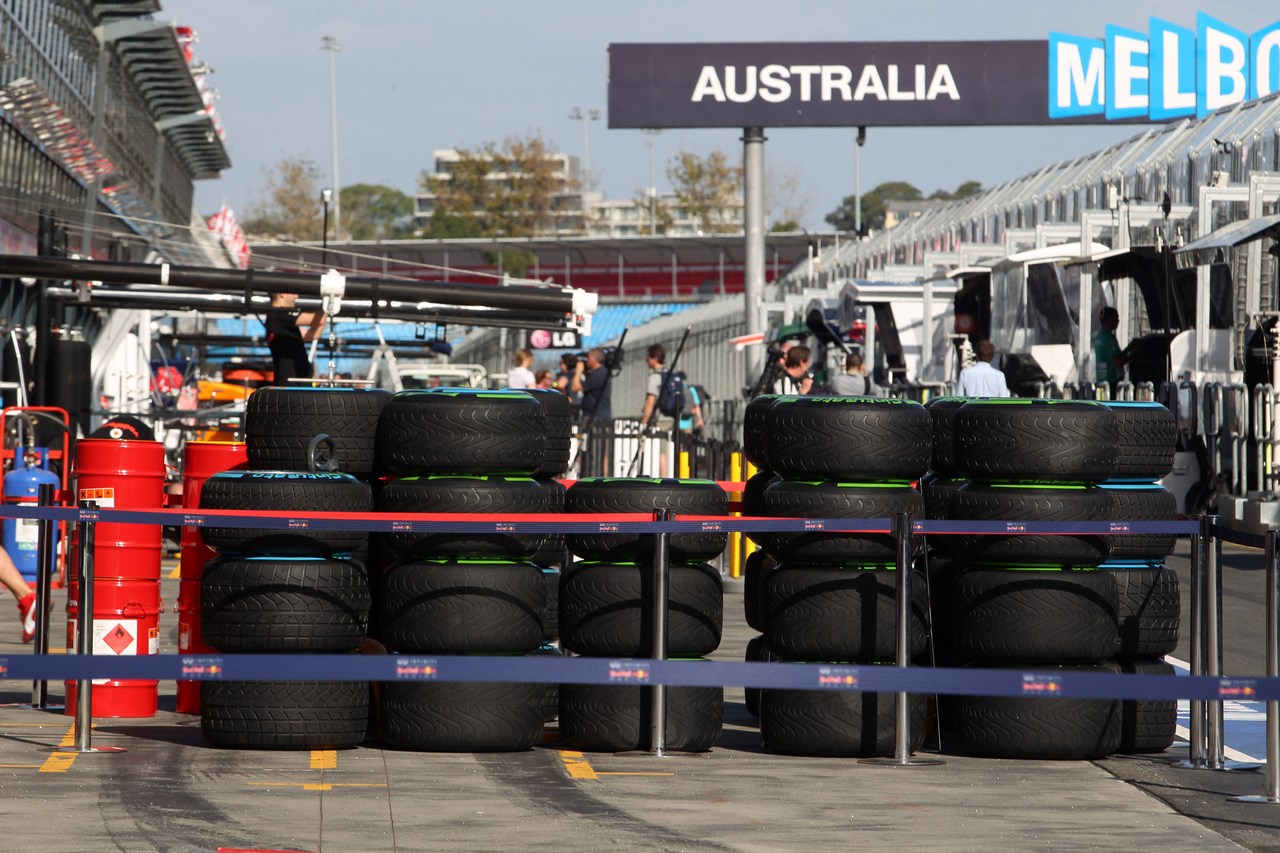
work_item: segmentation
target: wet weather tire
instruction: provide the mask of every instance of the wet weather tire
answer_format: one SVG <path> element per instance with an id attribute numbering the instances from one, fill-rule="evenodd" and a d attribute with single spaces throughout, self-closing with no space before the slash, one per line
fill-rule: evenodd
<path id="1" fill-rule="evenodd" d="M 378 510 L 391 513 L 452 513 L 502 515 L 514 513 L 546 513 L 548 508 L 547 490 L 537 481 L 523 477 L 446 475 L 402 478 L 388 483 L 382 488 L 378 500 Z M 450 530 L 435 530 L 423 532 L 392 532 L 385 537 L 386 544 L 401 557 L 422 558 L 485 559 L 522 560 L 530 557 L 545 545 L 548 535 L 541 533 L 484 533 Z"/>
<path id="2" fill-rule="evenodd" d="M 762 588 L 760 608 L 767 643 L 772 650 L 791 660 L 891 661 L 896 659 L 896 571 L 881 568 L 792 566 L 785 563 L 770 573 Z M 926 651 L 928 599 L 923 572 L 912 575 L 912 620 L 909 655 L 916 656 Z"/>
<path id="3" fill-rule="evenodd" d="M 523 654 L 537 648 L 543 642 L 546 583 L 539 568 L 527 563 L 405 562 L 383 572 L 380 621 L 383 642 L 394 652 L 459 654 L 464 653 Z"/>
<path id="4" fill-rule="evenodd" d="M 924 503 L 919 493 L 907 485 L 882 486 L 777 480 L 766 489 L 761 499 L 761 512 L 767 516 L 818 519 L 891 519 L 899 513 L 908 512 L 915 516 L 923 514 Z M 783 561 L 832 563 L 871 562 L 891 562 L 896 558 L 895 540 L 891 534 L 823 531 L 755 532 L 750 536 L 772 555 Z"/>
<path id="5" fill-rule="evenodd" d="M 1177 426 L 1175 417 L 1171 411 L 1159 403 L 1151 402 L 1113 401 L 1105 404 L 1113 412 L 1118 452 L 1116 478 L 1147 481 L 1159 479 L 1169 474 L 1173 467 L 1177 438 Z"/>
<path id="6" fill-rule="evenodd" d="M 779 399 L 768 411 L 768 468 L 785 478 L 809 478 L 831 480 L 851 478 L 869 482 L 915 480 L 928 470 L 932 449 L 933 424 L 928 413 L 919 403 L 887 398 L 796 397 Z"/>
<path id="7" fill-rule="evenodd" d="M 1116 477 L 1117 449 L 1112 410 L 1097 402 L 1067 400 L 993 399 L 968 402 L 958 413 L 955 425 L 955 452 L 958 465 L 971 479 L 1071 483 L 1095 483 Z"/>
<path id="8" fill-rule="evenodd" d="M 728 515 L 728 495 L 715 482 L 704 480 L 629 478 L 580 479 L 566 491 L 565 513 L 649 513 L 666 508 L 676 515 Z M 581 559 L 620 562 L 651 562 L 654 555 L 654 538 L 652 534 L 632 533 L 568 533 L 566 539 L 569 549 Z M 669 558 L 674 561 L 700 561 L 716 558 L 727 546 L 728 534 L 720 532 L 671 533 L 668 540 Z"/>
<path id="9" fill-rule="evenodd" d="M 1145 567 L 1103 569 L 1116 580 L 1120 639 L 1119 656 L 1126 659 L 1154 659 L 1173 652 L 1177 646 L 1180 626 L 1181 606 L 1178 577 L 1175 571 L 1165 566 Z"/>
<path id="10" fill-rule="evenodd" d="M 953 647 L 959 655 L 973 663 L 1099 663 L 1113 657 L 1119 646 L 1116 583 L 1111 573 L 1097 570 L 1020 570 L 971 567 L 956 579 L 946 621 L 952 632 Z"/>
<path id="11" fill-rule="evenodd" d="M 894 755 L 896 697 L 895 693 L 842 690 L 819 691 L 766 689 L 760 691 L 759 717 L 762 742 L 769 752 L 793 755 L 844 757 L 877 757 Z M 909 695 L 912 740 L 910 746 L 911 752 L 919 749 L 924 740 L 927 704 L 925 695 Z"/>
<path id="12" fill-rule="evenodd" d="M 999 486 L 971 483 L 956 492 L 949 505 L 951 520 L 994 521 L 1108 521 L 1113 518 L 1110 494 L 1106 490 L 1080 487 L 1056 488 L 1039 488 L 1028 486 Z M 976 563 L 1022 563 L 1030 565 L 1096 565 L 1107 560 L 1109 552 L 1109 537 L 1102 535 L 983 535 L 953 535 L 949 553 L 954 557 Z"/>
<path id="13" fill-rule="evenodd" d="M 559 625 L 562 648 L 581 655 L 620 657 L 644 657 L 652 654 L 652 569 L 634 564 L 578 563 L 564 570 L 559 591 Z M 667 653 L 671 657 L 695 657 L 708 654 L 718 647 L 721 639 L 723 619 L 722 583 L 718 571 L 708 564 L 670 565 Z"/>
<path id="14" fill-rule="evenodd" d="M 746 559 L 743 574 L 743 598 L 745 618 L 748 626 L 758 631 L 764 631 L 764 622 L 760 607 L 763 585 L 767 580 L 769 574 L 778 564 L 777 560 L 759 549 L 751 553 Z"/>
<path id="15" fill-rule="evenodd" d="M 200 496 L 200 509 L 237 510 L 251 516 L 255 511 L 340 512 L 369 513 L 372 507 L 370 486 L 349 475 L 334 473 L 298 473 L 274 471 L 229 471 L 214 474 L 205 481 Z M 367 553 L 368 533 L 361 531 L 328 530 L 304 527 L 277 530 L 231 527 L 203 527 L 200 532 L 205 544 L 221 553 L 248 556 L 294 557 L 327 557 L 336 554 L 352 554 L 361 559 Z"/>
<path id="16" fill-rule="evenodd" d="M 1136 754 L 1164 752 L 1173 744 L 1176 735 L 1177 715 L 1177 701 L 1172 699 L 1122 700 L 1121 737 L 1118 751 L 1125 754 Z M 1170 664 L 1161 660 L 1119 662 L 1120 671 L 1126 674 L 1159 675 L 1175 675 L 1175 668 Z"/>
<path id="17" fill-rule="evenodd" d="M 256 470 L 309 471 L 310 467 L 309 445 L 316 434 L 326 434 L 333 440 L 339 471 L 367 476 L 375 467 L 375 439 L 379 418 L 391 395 L 386 390 L 369 389 L 266 387 L 253 392 L 246 404 L 246 442 L 249 467 Z"/>
<path id="18" fill-rule="evenodd" d="M 546 463 L 546 428 L 543 407 L 529 394 L 518 391 L 480 391 L 467 389 L 430 390 L 398 393 L 386 407 L 378 426 L 378 438 L 382 463 L 395 473 L 530 474 Z"/>
<path id="19" fill-rule="evenodd" d="M 325 559 L 246 559 L 224 558 L 207 563 L 201 581 L 201 626 L 204 642 L 217 651 L 227 653 L 277 653 L 286 652 L 339 653 L 355 651 L 366 638 L 370 606 L 370 593 L 365 567 L 355 562 Z"/>
<path id="20" fill-rule="evenodd" d="M 541 739 L 546 713 L 547 685 L 537 683 L 383 682 L 380 686 L 380 740 L 393 747 L 410 750 L 442 752 L 509 752 L 530 750 Z"/>
<path id="21" fill-rule="evenodd" d="M 620 685 L 561 684 L 559 721 L 562 738 L 576 748 L 589 751 L 616 752 L 649 748 L 651 716 L 647 692 L 638 686 Z M 667 750 L 694 752 L 706 752 L 719 740 L 723 722 L 723 688 L 668 686 L 665 735 Z"/>
<path id="22" fill-rule="evenodd" d="M 206 741 L 216 747 L 247 749 L 337 749 L 358 746 L 365 738 L 369 717 L 369 686 L 367 682 L 269 681 L 261 682 L 205 681 L 201 687 L 201 730 Z"/>
<path id="23" fill-rule="evenodd" d="M 535 478 L 561 477 L 568 467 L 571 451 L 573 407 L 567 396 L 556 389 L 525 389 L 541 406 L 543 411 L 546 434 L 545 458 L 543 464 L 532 473 Z"/>
<path id="24" fill-rule="evenodd" d="M 1161 486 L 1152 484 L 1134 485 L 1107 484 L 1102 488 L 1110 495 L 1113 507 L 1111 517 L 1116 522 L 1137 521 L 1172 521 L 1178 517 L 1176 496 Z M 1177 538 L 1172 534 L 1144 534 L 1117 535 L 1109 537 L 1110 560 L 1143 560 L 1160 561 L 1173 552 Z"/>
<path id="25" fill-rule="evenodd" d="M 946 477 L 955 476 L 961 472 L 956 458 L 954 437 L 956 420 L 961 407 L 968 402 L 968 398 L 960 397 L 940 397 L 930 400 L 925 406 L 931 417 L 933 427 L 930 469 L 937 475 Z"/>

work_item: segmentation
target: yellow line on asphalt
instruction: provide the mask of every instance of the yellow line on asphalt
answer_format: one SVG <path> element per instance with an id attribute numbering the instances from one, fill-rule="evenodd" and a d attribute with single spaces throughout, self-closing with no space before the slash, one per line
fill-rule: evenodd
<path id="1" fill-rule="evenodd" d="M 556 750 L 569 776 L 574 779 L 596 780 L 598 777 L 596 772 L 581 752 L 566 750 Z"/>
<path id="2" fill-rule="evenodd" d="M 310 790 L 317 790 L 322 787 L 327 790 L 337 787 L 387 787 L 387 783 L 314 783 L 279 781 L 252 781 L 247 783 L 252 786 L 265 787 L 295 787 Z"/>
<path id="3" fill-rule="evenodd" d="M 337 750 L 312 750 L 310 756 L 310 769 L 317 770 L 336 769 L 338 764 Z"/>
<path id="4" fill-rule="evenodd" d="M 176 567 L 169 573 L 168 578 L 180 578 L 180 565 Z"/>
<path id="5" fill-rule="evenodd" d="M 27 764 L 0 764 L 0 769 L 38 769 L 43 765 Z"/>
<path id="6" fill-rule="evenodd" d="M 30 723 L 8 722 L 0 722 L 0 728 L 23 727 L 29 727 L 42 728 L 52 726 L 48 723 Z"/>
<path id="7" fill-rule="evenodd" d="M 595 771 L 596 775 L 602 776 L 606 775 L 631 776 L 674 776 L 675 772 L 654 772 L 632 771 Z"/>
<path id="8" fill-rule="evenodd" d="M 65 772 L 71 768 L 79 753 L 71 752 L 54 752 L 49 755 L 40 767 L 39 772 Z M 73 723 L 68 729 L 57 747 L 68 747 L 75 746 L 75 726 Z"/>

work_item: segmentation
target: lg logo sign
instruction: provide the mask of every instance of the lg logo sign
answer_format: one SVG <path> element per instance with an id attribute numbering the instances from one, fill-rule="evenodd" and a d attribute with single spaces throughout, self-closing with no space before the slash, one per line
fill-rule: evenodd
<path id="1" fill-rule="evenodd" d="M 529 348 L 537 350 L 552 349 L 578 349 L 581 345 L 579 333 L 575 331 L 561 330 L 552 331 L 546 330 L 534 330 L 529 333 L 528 340 Z"/>

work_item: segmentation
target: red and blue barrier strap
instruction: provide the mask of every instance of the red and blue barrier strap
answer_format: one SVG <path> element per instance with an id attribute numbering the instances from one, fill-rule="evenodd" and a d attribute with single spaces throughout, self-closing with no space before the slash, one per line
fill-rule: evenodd
<path id="1" fill-rule="evenodd" d="M 1046 669 L 901 668 L 888 664 L 781 663 L 693 661 L 541 656 L 506 656 L 223 654 L 193 655 L 167 654 L 117 657 L 101 655 L 0 656 L 0 679 L 86 680 L 102 678 L 213 681 L 307 680 L 361 682 L 497 682 L 653 685 L 882 692 L 1039 697 L 1066 699 L 1219 700 L 1280 700 L 1280 678 L 1118 674 Z"/>
<path id="2" fill-rule="evenodd" d="M 538 514 L 499 514 L 332 512 L 259 511 L 159 509 L 136 510 L 0 505 L 0 518 L 45 519 L 67 522 L 96 522 L 205 527 L 229 527 L 284 530 L 299 529 L 381 532 L 557 533 L 609 533 L 804 532 L 893 533 L 893 518 L 835 518 L 829 519 L 684 515 L 668 522 L 655 522 L 649 513 L 597 514 L 556 513 Z M 912 523 L 913 534 L 958 535 L 1190 535 L 1200 533 L 1199 521 L 961 521 L 917 520 Z"/>

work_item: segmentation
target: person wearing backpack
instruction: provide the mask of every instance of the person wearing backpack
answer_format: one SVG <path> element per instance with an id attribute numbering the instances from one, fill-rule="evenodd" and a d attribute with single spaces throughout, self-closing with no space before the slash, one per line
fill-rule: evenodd
<path id="1" fill-rule="evenodd" d="M 880 396 L 880 391 L 866 374 L 862 356 L 858 353 L 850 352 L 845 359 L 845 371 L 832 379 L 831 386 L 833 394 L 840 396 Z"/>
<path id="2" fill-rule="evenodd" d="M 646 350 L 646 361 L 651 371 L 647 381 L 645 399 L 640 420 L 642 427 L 648 428 L 660 415 L 662 420 L 658 425 L 668 428 L 676 424 L 677 412 L 677 396 L 683 396 L 683 404 L 679 419 L 680 429 L 700 432 L 704 426 L 701 402 L 697 393 L 687 381 L 682 370 L 671 374 L 665 370 L 665 348 L 660 344 L 653 344 Z M 683 415 L 688 411 L 688 419 Z"/>

